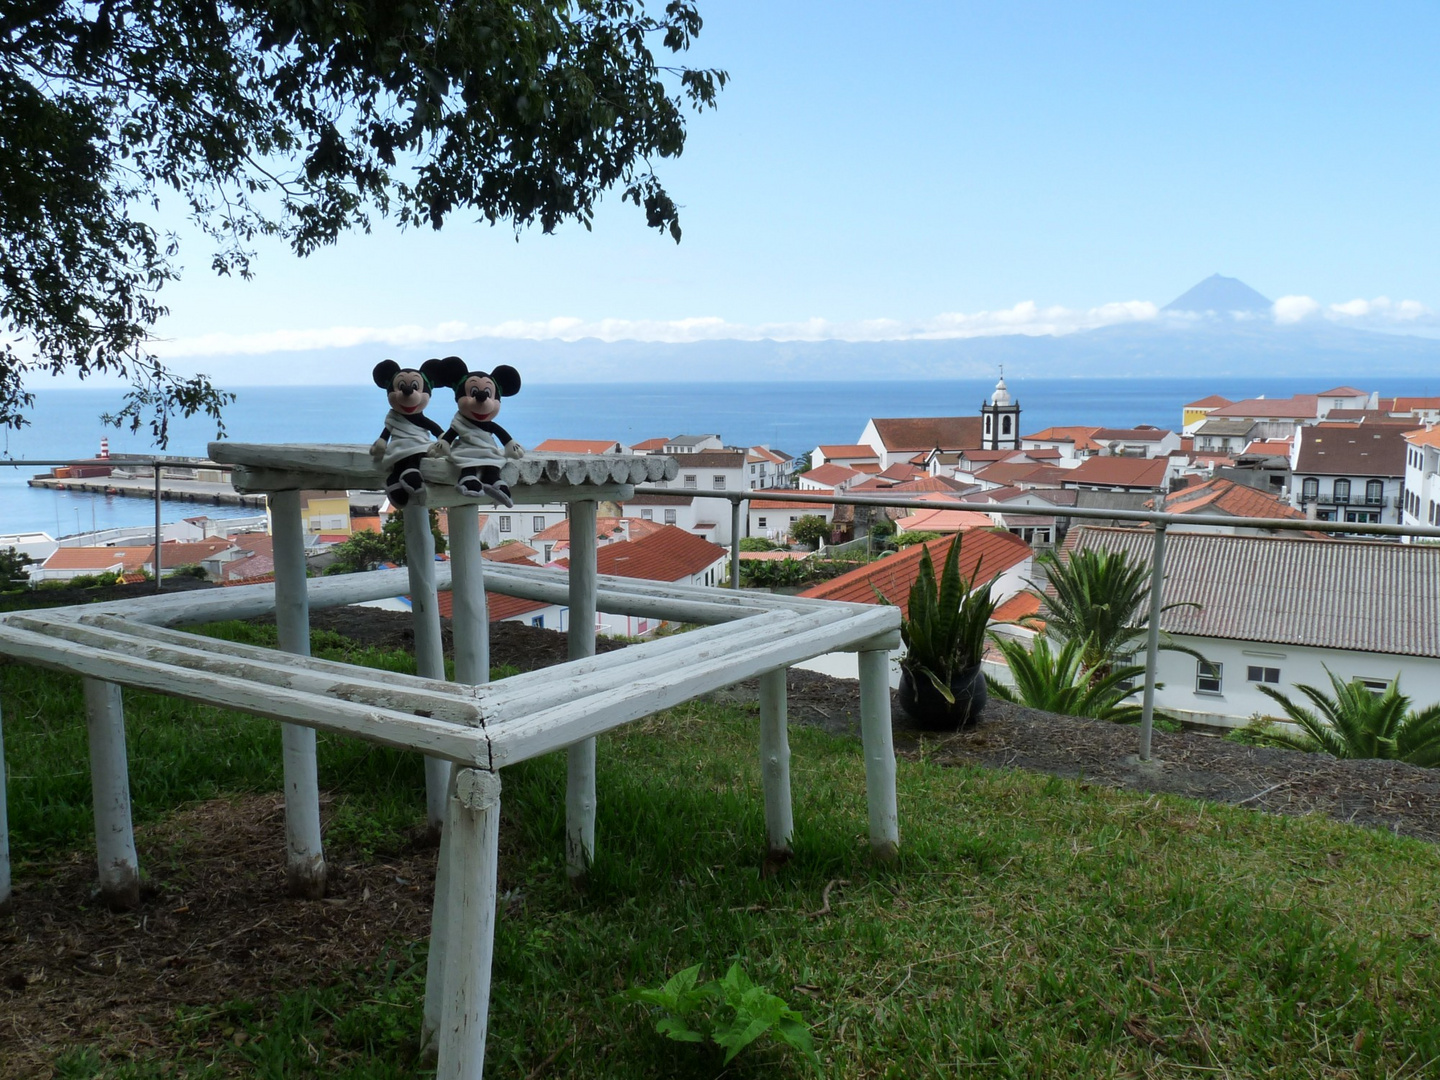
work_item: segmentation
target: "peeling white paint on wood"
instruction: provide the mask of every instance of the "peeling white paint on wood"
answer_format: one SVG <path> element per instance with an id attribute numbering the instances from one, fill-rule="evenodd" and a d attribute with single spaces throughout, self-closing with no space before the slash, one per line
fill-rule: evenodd
<path id="1" fill-rule="evenodd" d="M 780 668 L 760 675 L 760 758 L 769 854 L 778 856 L 790 853 L 793 833 L 793 818 L 790 776 L 790 750 L 788 746 L 786 668 Z"/>
<path id="2" fill-rule="evenodd" d="M 883 860 L 893 859 L 898 852 L 899 842 L 895 760 L 891 716 L 891 695 L 888 676 L 889 652 L 867 651 L 858 654 L 861 682 L 861 724 L 865 766 L 871 852 Z"/>
<path id="3" fill-rule="evenodd" d="M 108 906 L 118 910 L 130 910 L 139 905 L 139 870 L 133 834 L 121 686 L 86 678 L 83 683 L 89 744 L 98 873 L 101 897 Z"/>
<path id="4" fill-rule="evenodd" d="M 430 529 L 429 510 L 426 506 L 411 504 L 402 511 L 406 549 L 417 672 L 423 678 L 444 681 L 445 672 L 435 572 L 435 553 L 434 536 Z M 442 827 L 446 811 L 446 794 L 449 786 L 450 764 L 442 758 L 427 757 L 425 763 L 427 819 L 431 829 L 438 832 Z"/>
<path id="5" fill-rule="evenodd" d="M 287 843 L 287 889 L 291 896 L 313 899 L 324 897 L 326 875 L 321 834 L 315 731 L 289 724 L 282 727 L 282 758 L 284 773 Z M 308 657 L 310 650 L 304 531 L 298 491 L 277 492 L 270 500 L 275 578 L 276 621 L 280 649 Z"/>

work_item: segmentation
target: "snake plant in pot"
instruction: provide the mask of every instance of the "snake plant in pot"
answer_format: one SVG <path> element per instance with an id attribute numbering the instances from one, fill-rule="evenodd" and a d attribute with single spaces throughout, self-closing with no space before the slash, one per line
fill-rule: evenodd
<path id="1" fill-rule="evenodd" d="M 928 546 L 922 551 L 918 576 L 910 591 L 907 614 L 900 627 L 906 651 L 901 661 L 900 704 L 918 725 L 934 730 L 955 730 L 975 725 L 988 699 L 981 664 L 989 621 L 997 605 L 992 596 L 993 581 L 977 587 L 963 579 L 959 567 L 960 537 L 951 544 L 938 579 Z"/>

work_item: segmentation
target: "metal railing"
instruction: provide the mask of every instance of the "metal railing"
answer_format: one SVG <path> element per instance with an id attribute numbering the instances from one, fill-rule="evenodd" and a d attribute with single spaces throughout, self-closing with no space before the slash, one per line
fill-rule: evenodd
<path id="1" fill-rule="evenodd" d="M 147 467 L 152 469 L 154 474 L 154 540 L 155 546 L 154 573 L 156 593 L 163 590 L 162 540 L 162 490 L 163 468 L 175 464 L 174 459 L 158 457 L 140 457 L 127 455 L 120 458 L 54 459 L 18 459 L 0 458 L 0 466 L 15 467 L 83 467 L 107 466 L 115 468 Z M 231 470 L 229 466 L 206 462 L 204 468 L 227 472 Z"/>
<path id="2" fill-rule="evenodd" d="M 1241 518 L 1215 514 L 1178 515 L 1157 511 L 1114 510 L 1100 508 L 1019 506 L 1007 503 L 824 494 L 788 490 L 781 492 L 706 492 L 696 497 L 729 499 L 732 503 L 731 588 L 739 588 L 739 553 L 741 505 L 751 500 L 808 503 L 824 506 L 845 505 L 924 510 L 949 509 L 1016 513 L 1085 520 L 1099 520 L 1153 526 L 1155 534 L 1151 562 L 1150 616 L 1147 629 L 1146 672 L 1138 759 L 1145 763 L 1151 760 L 1155 687 L 1159 648 L 1159 628 L 1163 591 L 1157 583 L 1163 583 L 1166 529 L 1171 525 L 1199 526 L 1207 528 L 1248 528 L 1268 531 L 1342 533 L 1347 536 L 1406 537 L 1440 540 L 1440 527 L 1319 521 L 1306 519 Z M 674 488 L 636 486 L 636 495 L 676 495 Z"/>

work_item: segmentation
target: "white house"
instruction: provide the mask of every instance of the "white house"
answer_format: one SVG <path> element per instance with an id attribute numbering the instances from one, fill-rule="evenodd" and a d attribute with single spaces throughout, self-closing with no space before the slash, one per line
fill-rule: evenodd
<path id="1" fill-rule="evenodd" d="M 680 472 L 674 482 L 656 484 L 694 497 L 694 519 L 689 531 L 712 537 L 719 544 L 729 544 L 731 537 L 731 503 L 725 498 L 705 498 L 706 491 L 724 491 L 735 492 L 747 490 L 746 478 L 747 452 L 743 450 L 719 450 L 707 449 L 693 452 L 679 458 Z"/>
<path id="2" fill-rule="evenodd" d="M 1402 497 L 1403 525 L 1440 526 L 1440 427 L 1431 426 L 1404 434 L 1406 467 Z"/>
<path id="3" fill-rule="evenodd" d="M 791 528 L 801 516 L 819 515 L 829 522 L 834 521 L 834 505 L 788 499 L 789 492 L 784 490 L 772 492 L 756 492 L 754 497 L 746 504 L 746 535 L 781 542 L 788 542 Z"/>
<path id="4" fill-rule="evenodd" d="M 840 465 L 829 463 L 810 468 L 796 477 L 796 489 L 808 492 L 833 493 L 839 491 L 844 491 L 865 480 L 868 474 Z"/>
<path id="5" fill-rule="evenodd" d="M 880 472 L 880 453 L 872 446 L 867 444 L 842 445 L 828 444 L 821 444 L 811 452 L 810 461 L 812 469 L 828 465 L 833 465 L 861 471 Z"/>
<path id="6" fill-rule="evenodd" d="M 1091 437 L 1104 448 L 1104 453 L 1113 456 L 1156 458 L 1167 457 L 1181 449 L 1180 434 L 1148 425 L 1141 425 L 1134 428 L 1098 428 Z"/>
<path id="7" fill-rule="evenodd" d="M 870 418 L 857 442 L 872 447 L 878 457 L 880 469 L 885 469 L 898 462 L 908 462 L 920 455 L 928 455 L 935 450 L 951 452 L 979 448 L 983 445 L 983 422 L 981 416 L 960 416 L 956 417 Z"/>
<path id="8" fill-rule="evenodd" d="M 713 540 L 718 526 L 712 522 L 705 522 L 706 528 L 698 528 L 694 496 L 676 493 L 662 495 L 636 494 L 622 505 L 624 515 L 663 525 L 671 525 Z"/>
<path id="9" fill-rule="evenodd" d="M 1177 643 L 1201 653 L 1203 661 L 1179 652 L 1160 653 L 1156 707 L 1185 719 L 1222 726 L 1243 725 L 1255 714 L 1280 715 L 1279 706 L 1255 687 L 1266 684 L 1294 697 L 1297 683 L 1330 689 L 1326 669 L 1347 681 L 1359 681 L 1378 692 L 1399 675 L 1401 689 L 1419 708 L 1440 702 L 1440 546 L 1379 544 L 1371 541 L 1223 535 L 1171 531 L 1165 550 L 1164 604 L 1183 604 L 1164 613 L 1160 627 Z M 1154 541 L 1150 530 L 1084 527 L 1073 529 L 1066 548 L 1121 551 L 1148 565 Z"/>
<path id="10" fill-rule="evenodd" d="M 1290 495 L 1292 505 L 1305 510 L 1313 505 L 1317 520 L 1363 523 L 1400 523 L 1402 502 L 1400 495 L 1406 472 L 1405 426 L 1386 423 L 1376 424 L 1322 423 L 1297 430 L 1291 461 L 1292 481 Z"/>
<path id="11" fill-rule="evenodd" d="M 566 505 L 561 503 L 542 504 L 517 504 L 511 508 L 496 507 L 485 515 L 488 520 L 482 524 L 480 539 L 490 547 L 494 547 L 508 540 L 517 540 L 533 546 L 533 537 L 568 518 Z"/>
<path id="12" fill-rule="evenodd" d="M 749 448 L 746 457 L 745 486 L 750 489 L 764 489 L 788 486 L 790 482 L 788 467 L 790 460 L 785 454 L 777 452 L 762 444 Z"/>

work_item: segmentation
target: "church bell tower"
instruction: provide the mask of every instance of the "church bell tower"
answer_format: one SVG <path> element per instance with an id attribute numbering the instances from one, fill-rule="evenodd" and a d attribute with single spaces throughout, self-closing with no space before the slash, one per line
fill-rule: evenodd
<path id="1" fill-rule="evenodd" d="M 990 400 L 980 406 L 983 419 L 983 433 L 982 450 L 1017 450 L 1021 447 L 1019 422 L 1020 404 L 1011 397 L 1003 377 L 1003 370 Z"/>

